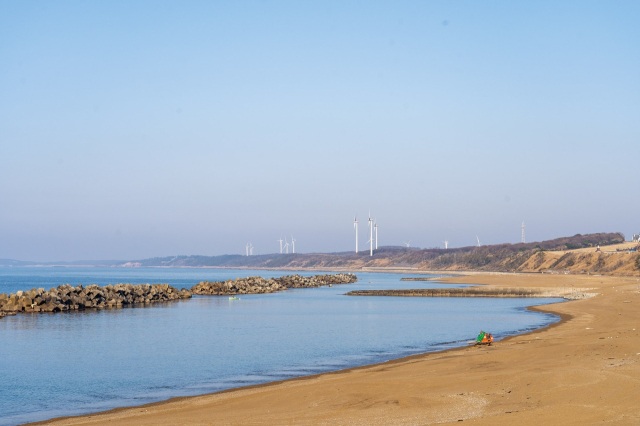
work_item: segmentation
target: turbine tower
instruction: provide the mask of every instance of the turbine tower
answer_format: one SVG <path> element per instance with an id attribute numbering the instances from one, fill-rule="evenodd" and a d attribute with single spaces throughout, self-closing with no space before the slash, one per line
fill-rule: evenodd
<path id="1" fill-rule="evenodd" d="M 283 252 L 283 242 L 282 237 L 278 240 L 276 241 L 279 241 L 280 245 L 280 254 L 284 253 Z"/>
<path id="2" fill-rule="evenodd" d="M 358 221 L 356 216 L 354 216 L 354 220 L 355 238 L 355 252 L 357 255 L 358 251 Z"/>
<path id="3" fill-rule="evenodd" d="M 285 243 L 284 247 L 285 249 L 285 253 L 288 254 L 289 252 L 289 244 L 287 240 L 286 239 L 285 237 Z"/>
<path id="4" fill-rule="evenodd" d="M 444 243 L 445 249 L 448 249 L 448 240 L 445 240 Z"/>
<path id="5" fill-rule="evenodd" d="M 478 235 L 476 235 L 477 242 L 477 246 L 479 247 L 481 246 L 480 241 Z"/>
<path id="6" fill-rule="evenodd" d="M 525 224 L 523 220 L 521 227 L 521 242 L 524 243 L 526 242 L 525 235 Z"/>
<path id="7" fill-rule="evenodd" d="M 378 227 L 377 223 L 374 224 L 375 232 L 375 249 L 378 250 Z"/>
<path id="8" fill-rule="evenodd" d="M 249 256 L 249 243 L 247 243 L 245 247 L 246 256 Z"/>
<path id="9" fill-rule="evenodd" d="M 373 254 L 373 223 L 372 219 L 369 213 L 368 224 L 368 225 L 370 233 L 370 238 L 368 242 L 370 243 L 370 256 L 374 255 Z"/>
<path id="10" fill-rule="evenodd" d="M 294 240 L 293 235 L 291 239 L 292 245 L 292 253 L 295 254 L 295 238 Z"/>

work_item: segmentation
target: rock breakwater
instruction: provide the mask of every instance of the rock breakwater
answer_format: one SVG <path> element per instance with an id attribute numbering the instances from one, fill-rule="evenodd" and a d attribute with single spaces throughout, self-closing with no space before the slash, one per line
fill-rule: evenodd
<path id="1" fill-rule="evenodd" d="M 324 286 L 336 284 L 346 284 L 353 283 L 357 281 L 356 275 L 348 273 L 342 273 L 340 274 L 324 274 L 307 277 L 299 275 L 293 275 L 276 278 L 268 278 L 256 277 L 240 278 L 233 280 L 215 282 L 203 281 L 192 287 L 190 292 L 200 295 L 230 295 L 270 293 L 282 291 L 292 288 L 308 288 Z"/>
<path id="2" fill-rule="evenodd" d="M 190 298 L 191 294 L 187 289 L 178 290 L 167 284 L 119 284 L 103 286 L 94 285 L 82 286 L 73 286 L 66 284 L 47 290 L 43 288 L 20 291 L 13 294 L 0 294 L 0 313 L 9 314 L 23 312 L 51 312 L 72 311 L 90 309 L 119 308 L 128 306 L 143 305 Z"/>
<path id="3" fill-rule="evenodd" d="M 553 289 L 517 288 L 487 288 L 473 287 L 471 288 L 456 288 L 422 289 L 390 290 L 360 290 L 348 292 L 347 295 L 352 296 L 387 296 L 410 297 L 482 297 L 505 298 L 521 298 L 538 297 L 542 298 L 557 297 L 568 298 L 567 295 Z"/>

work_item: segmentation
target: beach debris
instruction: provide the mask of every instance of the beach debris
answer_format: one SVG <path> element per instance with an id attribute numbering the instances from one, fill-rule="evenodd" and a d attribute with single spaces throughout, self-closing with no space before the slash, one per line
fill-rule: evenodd
<path id="1" fill-rule="evenodd" d="M 475 346 L 483 345 L 487 345 L 489 346 L 493 343 L 494 339 L 491 333 L 486 332 L 481 330 L 477 337 L 475 342 Z"/>

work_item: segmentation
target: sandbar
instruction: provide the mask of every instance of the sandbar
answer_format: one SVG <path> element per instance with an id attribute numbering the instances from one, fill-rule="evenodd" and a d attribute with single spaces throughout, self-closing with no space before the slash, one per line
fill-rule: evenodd
<path id="1" fill-rule="evenodd" d="M 640 283 L 637 277 L 529 274 L 474 275 L 446 278 L 448 282 L 480 284 L 495 286 L 548 288 L 597 294 L 592 297 L 532 308 L 559 315 L 563 320 L 541 330 L 500 340 L 491 346 L 468 347 L 414 356 L 380 364 L 195 397 L 176 398 L 168 401 L 77 417 L 62 418 L 38 423 L 50 425 L 423 425 L 431 424 L 526 425 L 552 424 L 577 425 L 602 423 L 640 425 Z"/>

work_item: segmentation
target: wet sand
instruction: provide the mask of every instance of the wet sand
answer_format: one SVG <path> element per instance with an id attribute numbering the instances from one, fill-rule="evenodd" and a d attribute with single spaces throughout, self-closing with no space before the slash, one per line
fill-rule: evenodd
<path id="1" fill-rule="evenodd" d="M 79 417 L 58 419 L 41 424 L 62 425 L 400 425 L 450 424 L 499 425 L 517 425 L 549 424 L 578 425 L 602 423 L 625 424 L 640 424 L 640 285 L 638 278 L 527 274 L 499 274 L 455 277 L 446 281 L 485 284 L 494 286 L 547 288 L 560 292 L 598 293 L 594 297 L 535 308 L 562 316 L 562 321 L 542 330 L 496 342 L 493 346 L 469 347 L 405 358 L 381 364 L 196 397 L 179 398 L 159 403 Z"/>

